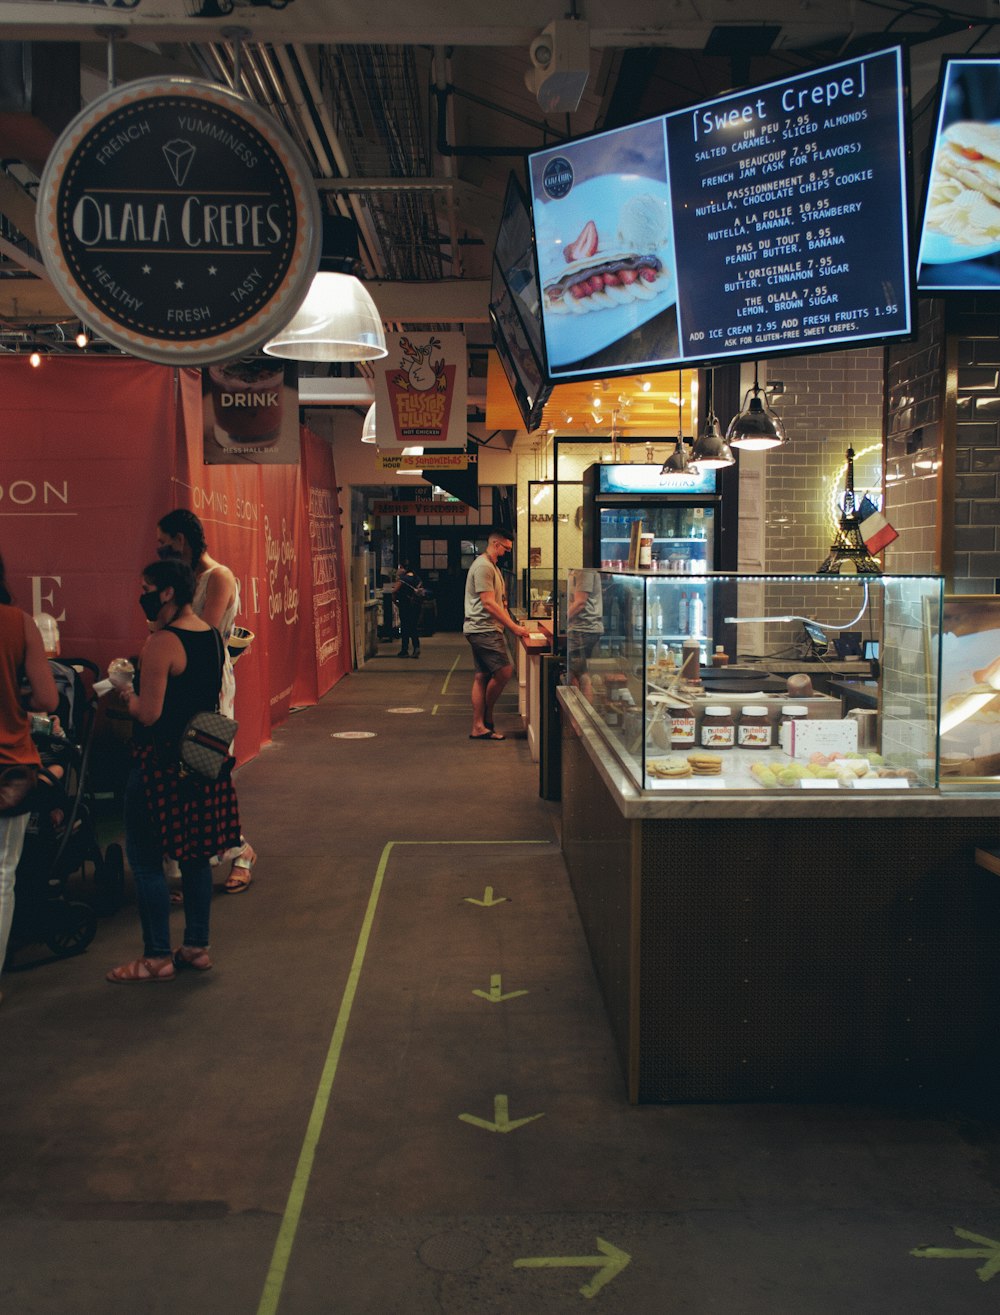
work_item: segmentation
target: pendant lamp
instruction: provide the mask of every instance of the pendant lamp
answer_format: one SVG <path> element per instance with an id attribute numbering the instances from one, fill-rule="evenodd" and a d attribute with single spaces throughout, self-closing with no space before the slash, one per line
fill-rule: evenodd
<path id="1" fill-rule="evenodd" d="M 714 411 L 714 369 L 708 371 L 707 409 L 705 429 L 695 442 L 691 458 L 698 466 L 700 470 L 711 470 L 725 468 L 735 464 L 735 456 L 729 444 L 722 435 L 720 423 Z"/>
<path id="2" fill-rule="evenodd" d="M 381 317 L 369 292 L 352 271 L 359 266 L 358 233 L 353 221 L 348 217 L 327 214 L 323 216 L 322 250 L 318 268 L 306 298 L 290 322 L 264 345 L 263 351 L 269 355 L 303 361 L 370 361 L 385 357 L 388 353 Z"/>
<path id="3" fill-rule="evenodd" d="M 338 361 L 359 362 L 380 359 L 388 354 L 382 322 L 374 302 L 364 286 L 353 274 L 321 271 L 316 273 L 306 299 L 290 322 L 264 345 L 263 350 L 268 355 L 303 361 Z"/>
<path id="4" fill-rule="evenodd" d="M 696 473 L 688 454 L 683 437 L 683 409 L 682 376 L 679 371 L 678 376 L 678 433 L 674 450 L 666 459 L 660 471 L 660 482 L 666 482 L 672 478 Z"/>
<path id="5" fill-rule="evenodd" d="M 726 440 L 732 448 L 738 447 L 750 450 L 764 450 L 783 444 L 785 436 L 781 420 L 768 406 L 759 383 L 757 361 L 754 365 L 754 384 L 744 397 L 743 407 L 730 423 L 726 435 Z"/>
<path id="6" fill-rule="evenodd" d="M 376 403 L 373 402 L 366 413 L 361 436 L 361 442 L 367 444 L 374 444 L 377 442 L 376 425 Z"/>

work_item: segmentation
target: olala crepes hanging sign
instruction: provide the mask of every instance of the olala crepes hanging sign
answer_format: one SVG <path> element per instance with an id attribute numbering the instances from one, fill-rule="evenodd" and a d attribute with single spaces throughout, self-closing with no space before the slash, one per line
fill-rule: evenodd
<path id="1" fill-rule="evenodd" d="M 160 78 L 130 82 L 95 99 L 64 131 L 50 154 L 41 180 L 38 205 L 38 238 L 47 272 L 76 315 L 107 340 L 136 357 L 169 364 L 199 366 L 232 359 L 259 345 L 289 321 L 305 297 L 318 264 L 321 227 L 318 198 L 308 167 L 294 143 L 275 121 L 251 103 L 220 86 L 188 79 Z"/>

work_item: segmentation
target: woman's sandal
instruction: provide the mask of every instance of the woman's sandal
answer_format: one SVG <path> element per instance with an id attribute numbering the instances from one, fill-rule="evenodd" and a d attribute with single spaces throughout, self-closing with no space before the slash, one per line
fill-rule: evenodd
<path id="1" fill-rule="evenodd" d="M 252 870 L 257 860 L 257 854 L 249 844 L 245 844 L 241 853 L 234 861 L 230 873 L 223 886 L 223 890 L 227 893 L 244 893 L 253 881 Z"/>
<path id="2" fill-rule="evenodd" d="M 207 948 L 182 945 L 173 953 L 173 962 L 175 969 L 179 971 L 185 968 L 191 968 L 201 972 L 209 971 L 213 965 L 208 953 Z"/>
<path id="3" fill-rule="evenodd" d="M 142 957 L 112 969 L 106 975 L 106 980 L 111 983 L 128 984 L 135 984 L 172 981 L 175 976 L 175 968 L 173 958 L 169 956 L 163 958 Z"/>

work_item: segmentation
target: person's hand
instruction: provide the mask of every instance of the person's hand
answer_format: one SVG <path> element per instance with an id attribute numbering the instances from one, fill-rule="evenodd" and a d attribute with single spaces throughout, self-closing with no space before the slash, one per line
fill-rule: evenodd
<path id="1" fill-rule="evenodd" d="M 529 637 L 532 632 L 529 627 L 526 626 L 518 625 L 515 632 L 519 637 L 524 638 Z"/>

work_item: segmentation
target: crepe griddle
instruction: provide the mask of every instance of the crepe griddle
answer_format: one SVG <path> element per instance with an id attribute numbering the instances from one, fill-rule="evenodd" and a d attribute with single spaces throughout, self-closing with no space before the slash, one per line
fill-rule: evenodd
<path id="1" fill-rule="evenodd" d="M 726 666 L 700 669 L 700 677 L 705 692 L 725 694 L 743 694 L 756 692 L 767 693 L 785 693 L 787 688 L 785 679 L 773 676 L 764 669 L 753 667 Z"/>

